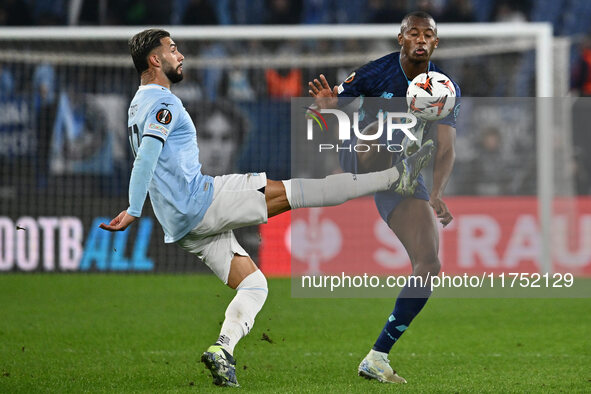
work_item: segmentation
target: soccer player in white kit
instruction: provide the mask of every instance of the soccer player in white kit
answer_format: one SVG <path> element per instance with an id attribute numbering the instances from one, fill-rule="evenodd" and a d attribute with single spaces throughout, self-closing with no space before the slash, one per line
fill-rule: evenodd
<path id="1" fill-rule="evenodd" d="M 227 307 L 218 340 L 204 352 L 201 359 L 210 371 L 215 385 L 238 386 L 233 355 L 234 348 L 238 341 L 251 330 L 256 316 L 265 302 L 268 291 L 265 277 L 237 241 L 232 230 L 241 227 L 266 223 L 268 218 L 295 208 L 330 206 L 337 205 L 354 198 L 393 188 L 402 191 L 410 188 L 420 171 L 430 160 L 434 145 L 427 143 L 414 155 L 387 170 L 354 176 L 349 173 L 332 175 L 322 179 L 293 179 L 285 181 L 267 180 L 265 173 L 236 174 L 213 177 L 201 173 L 201 168 L 196 128 L 181 101 L 169 90 L 171 85 L 183 79 L 183 57 L 168 32 L 158 29 L 148 29 L 137 34 L 129 40 L 130 53 L 142 82 L 129 107 L 128 131 L 132 150 L 135 156 L 129 187 L 129 207 L 107 224 L 100 224 L 101 228 L 110 231 L 123 231 L 140 216 L 148 191 L 154 212 L 164 231 L 166 243 L 176 243 L 184 249 L 196 255 L 228 286 L 237 290 L 236 295 Z"/>

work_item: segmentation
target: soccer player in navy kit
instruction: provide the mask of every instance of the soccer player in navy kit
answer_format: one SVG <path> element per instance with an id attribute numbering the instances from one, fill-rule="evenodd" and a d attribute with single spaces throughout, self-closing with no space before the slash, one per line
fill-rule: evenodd
<path id="1" fill-rule="evenodd" d="M 165 233 L 165 242 L 174 243 L 197 256 L 228 286 L 237 290 L 236 295 L 227 308 L 218 340 L 203 353 L 201 359 L 210 371 L 215 385 L 238 386 L 233 355 L 234 348 L 240 339 L 248 334 L 267 297 L 267 280 L 235 238 L 233 229 L 267 222 L 267 218 L 296 208 L 329 206 L 341 204 L 350 199 L 394 188 L 400 192 L 407 190 L 431 158 L 434 144 L 426 144 L 414 155 L 393 167 L 381 171 L 359 175 L 349 173 L 332 175 L 322 179 L 296 179 L 277 181 L 267 179 L 265 173 L 235 174 L 212 177 L 201 173 L 197 130 L 179 98 L 170 91 L 171 85 L 183 79 L 183 57 L 168 32 L 158 29 L 149 29 L 136 34 L 129 42 L 130 51 L 141 82 L 128 110 L 128 126 L 129 138 L 135 158 L 129 184 L 129 208 L 121 212 L 108 224 L 102 223 L 101 228 L 110 231 L 123 231 L 140 216 L 148 191 L 154 212 Z"/>
<path id="2" fill-rule="evenodd" d="M 410 192 L 399 193 L 393 190 L 375 193 L 375 200 L 379 213 L 404 246 L 412 262 L 413 275 L 425 278 L 437 275 L 441 269 L 438 254 L 438 231 L 433 209 L 443 226 L 449 225 L 453 218 L 442 197 L 455 161 L 454 141 L 456 132 L 455 124 L 460 102 L 456 99 L 456 106 L 450 115 L 437 123 L 433 130 L 425 129 L 424 140 L 432 139 L 436 141 L 437 150 L 434 156 L 432 192 L 427 191 L 421 175 Z M 360 97 L 405 97 L 408 85 L 417 75 L 430 71 L 443 72 L 430 61 L 431 54 L 438 45 L 437 28 L 435 21 L 428 13 L 418 11 L 406 15 L 402 22 L 398 40 L 401 50 L 364 65 L 353 73 L 339 86 L 331 88 L 323 75 L 309 83 L 310 95 L 317 98 L 317 104 L 321 107 L 338 106 L 337 98 Z M 391 368 L 387 357 L 393 346 L 425 304 L 431 292 L 429 287 L 407 286 L 401 290 L 394 309 L 372 348 L 358 367 L 359 375 L 384 382 L 397 383 L 407 383 Z M 402 155 L 372 152 L 354 153 L 342 150 L 339 154 L 342 170 L 354 173 L 363 173 L 396 163 Z M 375 125 L 375 111 L 365 114 L 365 125 L 369 135 Z M 398 144 L 402 142 L 403 134 L 398 132 L 389 143 Z M 460 89 L 455 82 L 456 96 L 460 96 Z M 349 144 L 356 144 L 355 138 Z"/>

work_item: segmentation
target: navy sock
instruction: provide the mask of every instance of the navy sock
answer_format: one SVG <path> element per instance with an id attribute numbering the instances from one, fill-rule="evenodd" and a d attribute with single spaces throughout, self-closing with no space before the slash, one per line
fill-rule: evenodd
<path id="1" fill-rule="evenodd" d="M 373 350 L 386 353 L 389 353 L 392 347 L 408 327 L 415 316 L 419 313 L 426 303 L 431 293 L 430 287 L 412 286 L 407 285 L 401 291 L 396 301 L 395 307 L 373 347 Z"/>

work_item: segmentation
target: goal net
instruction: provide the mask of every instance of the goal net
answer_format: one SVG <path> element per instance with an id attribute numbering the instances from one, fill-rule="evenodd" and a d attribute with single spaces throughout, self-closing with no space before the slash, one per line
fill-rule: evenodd
<path id="1" fill-rule="evenodd" d="M 142 28 L 0 28 L 0 271 L 199 271 L 205 268 L 175 246 L 163 244 L 163 233 L 146 202 L 142 220 L 128 232 L 112 234 L 97 229 L 98 224 L 127 207 L 127 189 L 132 160 L 127 140 L 127 107 L 140 83 L 127 49 L 127 40 Z M 307 82 L 323 73 L 332 85 L 340 83 L 357 67 L 398 49 L 398 25 L 217 27 L 211 28 L 167 27 L 185 57 L 184 81 L 171 89 L 180 98 L 196 123 L 204 172 L 213 175 L 235 172 L 267 172 L 270 179 L 285 179 L 298 172 L 299 164 L 292 161 L 290 138 L 290 98 L 307 96 Z M 440 44 L 432 59 L 461 85 L 463 97 L 551 97 L 567 92 L 570 65 L 555 61 L 551 26 L 543 24 L 439 25 Z M 551 126 L 561 117 L 552 110 L 526 114 L 535 134 L 527 137 L 532 144 L 526 155 L 511 149 L 516 130 L 500 130 L 501 138 L 507 137 L 506 155 L 511 158 L 498 172 L 514 174 L 513 185 L 506 190 L 478 187 L 466 172 L 476 154 L 475 146 L 488 131 L 483 127 L 471 130 L 458 129 L 456 171 L 448 187 L 448 196 L 531 196 L 541 207 L 534 213 L 542 224 L 542 239 L 549 240 L 555 179 L 564 180 L 549 158 L 572 155 L 570 143 L 555 151 Z M 269 272 L 282 273 L 281 263 L 285 258 L 276 242 L 284 233 L 263 230 L 263 248 L 258 228 L 239 231 L 240 240 L 257 261 L 259 254 Z M 540 270 L 551 270 L 549 242 L 541 242 Z M 576 195 L 571 176 L 560 187 Z M 531 176 L 518 177 L 522 168 L 528 168 Z M 502 116 L 499 112 L 490 111 L 482 116 Z M 568 42 L 561 47 L 569 53 Z"/>

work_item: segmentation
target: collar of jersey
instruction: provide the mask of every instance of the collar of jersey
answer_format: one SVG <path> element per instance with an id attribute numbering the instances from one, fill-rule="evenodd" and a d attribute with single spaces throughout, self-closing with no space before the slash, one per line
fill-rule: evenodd
<path id="1" fill-rule="evenodd" d="M 398 55 L 399 65 L 401 70 L 406 80 L 408 85 L 410 85 L 411 82 L 406 75 L 406 74 L 401 64 L 400 55 L 400 51 Z M 428 64 L 428 68 L 427 72 L 431 71 L 431 62 L 430 60 Z"/>
<path id="2" fill-rule="evenodd" d="M 160 89 L 164 91 L 170 92 L 171 91 L 167 88 L 163 86 L 156 84 L 149 84 L 145 85 L 140 85 L 138 89 L 139 90 L 156 89 Z"/>

